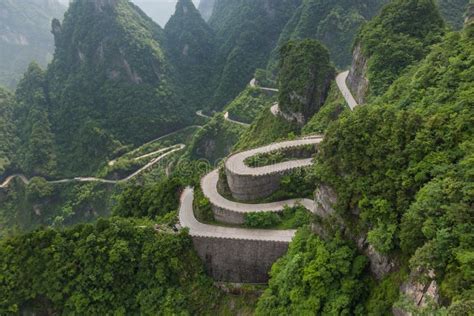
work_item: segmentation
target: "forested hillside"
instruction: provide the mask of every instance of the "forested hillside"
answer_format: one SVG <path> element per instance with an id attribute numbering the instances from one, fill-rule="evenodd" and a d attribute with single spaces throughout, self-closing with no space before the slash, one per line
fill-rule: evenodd
<path id="1" fill-rule="evenodd" d="M 129 0 L 74 0 L 62 21 L 52 21 L 56 52 L 48 68 L 32 61 L 13 93 L 0 88 L 0 314 L 273 315 L 474 315 L 474 23 L 461 23 L 468 0 L 201 0 L 201 14 L 191 0 L 178 0 L 175 13 L 163 29 Z M 226 283 L 212 269 L 222 263 L 200 247 L 231 254 L 223 265 L 240 278 L 248 256 L 255 260 L 250 273 L 256 273 L 268 252 L 257 237 L 272 233 L 271 248 L 289 247 L 270 262 L 268 284 Z M 263 191 L 268 182 L 277 188 L 267 196 L 242 203 L 230 186 L 240 184 Z M 222 221 L 217 217 L 226 212 L 244 216 L 243 224 Z M 252 156 L 227 168 L 227 163 L 247 149 L 255 149 Z M 301 147 L 273 147 L 277 142 L 290 140 Z M 283 210 L 263 211 L 266 203 L 282 204 Z M 214 174 L 215 185 L 210 191 L 204 179 Z M 299 199 L 295 208 L 288 207 L 286 198 Z M 247 244 L 258 244 L 255 252 L 248 254 Z M 201 223 L 187 225 L 185 215 Z M 278 176 L 266 173 L 266 166 L 279 172 Z M 271 144 L 269 151 L 260 152 L 258 147 Z M 288 162 L 296 168 L 277 169 Z M 360 103 L 354 108 L 352 96 Z M 204 227 L 198 234 L 194 225 Z"/>
<path id="2" fill-rule="evenodd" d="M 163 30 L 134 5 L 124 0 L 106 2 L 98 1 L 76 1 L 71 4 L 62 24 L 57 19 L 53 23 L 53 32 L 55 37 L 56 49 L 54 60 L 44 75 L 39 78 L 27 74 L 24 80 L 30 82 L 33 87 L 41 87 L 43 95 L 40 100 L 34 101 L 42 103 L 44 121 L 49 121 L 52 141 L 57 151 L 57 174 L 91 174 L 102 163 L 123 145 L 132 144 L 136 145 L 175 129 L 189 121 L 184 104 L 177 93 L 178 89 L 163 47 L 165 41 Z M 18 127 L 33 123 L 28 113 L 32 111 L 32 103 L 23 101 L 24 105 L 18 118 Z M 35 92 L 25 87 L 23 94 L 33 96 Z M 33 137 L 28 137 L 22 137 L 23 142 Z"/>
<path id="3" fill-rule="evenodd" d="M 54 41 L 50 31 L 51 22 L 53 18 L 62 19 L 64 13 L 66 8 L 56 0 L 3 0 L 0 4 L 0 86 L 2 86 L 14 89 L 22 75 L 26 70 L 30 62 L 34 60 L 44 67 L 52 58 L 54 51 Z"/>
<path id="4" fill-rule="evenodd" d="M 473 226 L 472 161 L 474 150 L 472 145 L 474 109 L 473 105 L 474 53 L 473 29 L 472 25 L 460 33 L 447 33 L 422 61 L 396 80 L 382 97 L 351 112 L 346 112 L 328 129 L 314 168 L 315 182 L 334 188 L 337 199 L 334 212 L 325 225 L 329 231 L 340 231 L 350 240 L 356 241 L 360 251 L 366 251 L 360 242 L 364 240 L 370 245 L 368 255 L 372 267 L 379 264 L 382 269 L 384 260 L 390 263 L 380 282 L 363 284 L 364 277 L 358 276 L 357 284 L 366 289 L 354 288 L 353 277 L 365 264 L 363 259 L 356 259 L 350 268 L 350 258 L 334 268 L 335 260 L 353 255 L 350 245 L 341 244 L 331 251 L 335 241 L 322 241 L 312 236 L 298 237 L 287 256 L 274 265 L 269 288 L 262 297 L 257 310 L 262 314 L 314 310 L 324 312 L 376 314 L 390 314 L 394 305 L 399 310 L 430 314 L 467 315 L 474 311 L 471 304 L 473 284 L 472 273 Z M 313 273 L 329 266 L 321 262 L 327 256 L 332 268 L 329 272 L 337 281 L 345 280 L 344 287 L 332 282 L 321 291 L 329 276 Z M 414 295 L 431 297 L 432 303 L 414 301 Z M 377 19 L 384 27 L 390 27 L 383 15 Z M 308 288 L 312 289 L 308 297 L 288 293 L 305 293 Z M 427 12 L 420 10 L 418 19 Z M 315 260 L 314 253 L 322 254 Z M 421 290 L 414 288 L 422 283 Z M 381 257 L 374 256 L 374 249 Z M 405 49 L 399 48 L 398 55 Z M 286 288 L 284 292 L 276 290 Z M 365 301 L 363 305 L 356 304 Z"/>
<path id="5" fill-rule="evenodd" d="M 351 59 L 350 50 L 355 36 L 360 26 L 377 14 L 383 4 L 387 3 L 387 0 L 354 1 L 348 0 L 334 0 L 330 1 L 322 0 L 304 0 L 287 23 L 280 36 L 277 45 L 273 51 L 268 66 L 268 70 L 272 73 L 276 73 L 278 69 L 279 50 L 289 40 L 310 38 L 319 40 L 328 48 L 331 54 L 332 61 L 339 67 L 345 67 L 350 63 Z"/>
<path id="6" fill-rule="evenodd" d="M 263 68 L 266 64 L 270 53 L 275 46 L 282 30 L 301 0 L 284 0 L 280 1 L 266 0 L 257 1 L 249 0 L 218 0 L 215 5 L 209 24 L 215 30 L 218 43 L 218 68 L 215 79 L 215 89 L 213 103 L 214 109 L 219 109 L 236 96 L 248 83 L 252 78 L 256 68 Z"/>
<path id="7" fill-rule="evenodd" d="M 395 0 L 386 5 L 380 14 L 364 26 L 357 36 L 355 45 L 353 67 L 350 75 L 366 77 L 369 83 L 367 92 L 363 92 L 365 100 L 368 96 L 377 96 L 383 94 L 404 69 L 422 59 L 430 50 L 430 46 L 440 41 L 445 25 L 434 1 L 402 0 Z M 349 78 L 352 91 L 357 94 L 357 80 Z"/>
<path id="8" fill-rule="evenodd" d="M 199 12 L 195 7 L 191 0 L 179 0 L 176 6 L 176 10 L 174 14 L 167 23 L 165 29 L 166 45 L 170 61 L 175 67 L 180 85 L 188 104 L 199 110 L 207 102 L 212 94 L 212 79 L 216 64 L 215 60 L 216 56 L 216 43 L 213 31 L 202 18 Z"/>

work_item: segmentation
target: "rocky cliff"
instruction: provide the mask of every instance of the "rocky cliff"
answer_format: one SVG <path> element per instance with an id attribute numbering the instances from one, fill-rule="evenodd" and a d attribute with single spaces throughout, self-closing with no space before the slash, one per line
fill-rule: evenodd
<path id="1" fill-rule="evenodd" d="M 369 82 L 367 78 L 368 61 L 367 57 L 363 55 L 360 42 L 355 47 L 353 53 L 353 58 L 349 74 L 346 83 L 358 103 L 361 104 L 365 103 L 366 97 L 368 90 L 369 86 Z"/>
<path id="2" fill-rule="evenodd" d="M 288 42 L 281 50 L 280 59 L 279 94 L 278 98 L 280 110 L 285 117 L 291 117 L 301 126 L 305 124 L 321 107 L 324 103 L 329 92 L 330 84 L 334 77 L 335 71 L 330 62 L 329 53 L 325 47 L 316 40 L 309 40 L 292 41 Z"/>
<path id="3" fill-rule="evenodd" d="M 180 97 L 179 86 L 165 48 L 165 36 L 163 30 L 137 7 L 127 0 L 91 0 L 72 2 L 62 23 L 58 20 L 53 20 L 52 27 L 56 48 L 54 58 L 46 73 L 46 87 L 47 112 L 58 150 L 59 166 L 63 172 L 77 174 L 90 174 L 102 162 L 123 144 L 133 144 L 138 145 L 178 128 L 191 119 Z M 86 160 L 79 157 L 91 157 Z"/>

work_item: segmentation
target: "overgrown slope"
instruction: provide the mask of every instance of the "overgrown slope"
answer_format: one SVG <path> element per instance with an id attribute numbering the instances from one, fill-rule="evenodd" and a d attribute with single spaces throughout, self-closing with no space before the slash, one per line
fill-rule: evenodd
<path id="1" fill-rule="evenodd" d="M 275 46 L 284 26 L 302 0 L 283 0 L 279 1 L 269 0 L 218 0 L 215 5 L 212 16 L 209 21 L 210 26 L 214 29 L 219 43 L 218 52 L 218 67 L 214 85 L 216 89 L 214 93 L 213 108 L 219 110 L 228 102 L 238 95 L 252 78 L 256 68 L 262 68 L 266 65 L 269 54 Z"/>
<path id="2" fill-rule="evenodd" d="M 295 12 L 284 28 L 278 40 L 278 44 L 272 53 L 268 66 L 269 72 L 276 73 L 278 70 L 279 50 L 286 42 L 290 40 L 310 38 L 319 40 L 328 48 L 331 54 L 331 58 L 338 67 L 344 67 L 348 65 L 351 59 L 350 50 L 357 31 L 361 25 L 377 14 L 381 7 L 387 0 L 354 1 L 350 0 L 304 0 Z"/>
<path id="3" fill-rule="evenodd" d="M 41 80 L 32 86 L 42 86 L 42 104 L 44 121 L 49 121 L 54 144 L 57 150 L 58 174 L 66 175 L 91 174 L 117 150 L 123 145 L 137 145 L 184 125 L 191 119 L 178 96 L 176 81 L 171 75 L 170 64 L 162 47 L 164 37 L 162 29 L 150 19 L 139 9 L 126 0 L 95 1 L 76 1 L 71 4 L 62 24 L 56 19 L 53 23 L 53 32 L 55 36 L 56 50 L 53 62 L 43 76 L 35 76 L 25 80 L 30 81 Z M 17 126 L 32 124 L 29 116 L 24 114 Z M 29 102 L 24 102 L 23 111 L 28 112 L 33 105 Z M 34 92 L 25 87 L 23 94 L 33 96 Z"/>

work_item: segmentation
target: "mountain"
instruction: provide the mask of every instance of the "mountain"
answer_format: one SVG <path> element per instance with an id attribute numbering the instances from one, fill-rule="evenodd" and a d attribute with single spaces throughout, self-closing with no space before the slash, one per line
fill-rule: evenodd
<path id="1" fill-rule="evenodd" d="M 290 120 L 295 121 L 302 126 L 321 108 L 327 98 L 331 82 L 334 78 L 335 74 L 335 70 L 331 63 L 328 50 L 322 44 L 315 40 L 307 39 L 296 41 L 289 41 L 281 48 L 279 70 L 280 68 L 279 83 L 279 108 L 282 114 Z"/>
<path id="2" fill-rule="evenodd" d="M 167 23 L 164 32 L 166 39 L 166 45 L 170 61 L 174 65 L 181 88 L 185 97 L 194 108 L 199 109 L 206 103 L 212 93 L 211 80 L 213 72 L 215 68 L 215 37 L 213 31 L 203 19 L 191 0 L 179 0 L 176 6 L 176 10 L 174 14 Z"/>
<path id="3" fill-rule="evenodd" d="M 239 94 L 252 78 L 256 68 L 265 67 L 270 53 L 275 46 L 283 28 L 293 13 L 300 4 L 301 0 L 262 0 L 258 1 L 250 0 L 218 0 L 215 5 L 209 24 L 216 34 L 216 38 L 219 44 L 217 57 L 218 67 L 214 81 L 215 90 L 212 103 L 213 109 L 220 109 Z"/>
<path id="4" fill-rule="evenodd" d="M 464 15 L 469 2 L 469 0 L 437 0 L 440 12 L 444 18 L 448 23 L 450 25 L 455 29 L 461 29 L 463 25 Z"/>
<path id="5" fill-rule="evenodd" d="M 0 6 L 0 85 L 10 88 L 14 88 L 31 61 L 35 61 L 44 67 L 52 59 L 52 55 L 54 51 L 54 44 L 53 37 L 50 31 L 51 22 L 53 18 L 61 19 L 65 11 L 65 7 L 55 0 L 2 0 Z"/>
<path id="6" fill-rule="evenodd" d="M 474 198 L 472 190 L 474 148 L 473 144 L 474 126 L 473 80 L 474 76 L 474 25 L 470 24 L 461 32 L 448 33 L 439 38 L 437 44 L 427 48 L 427 54 L 402 73 L 393 74 L 394 80 L 382 95 L 346 113 L 327 127 L 313 170 L 317 201 L 323 204 L 331 198 L 336 203 L 320 206 L 327 211 L 326 218 L 316 222 L 324 233 L 317 236 L 312 232 L 301 230 L 294 239 L 288 253 L 273 265 L 269 285 L 260 299 L 256 311 L 256 315 L 285 314 L 326 313 L 330 314 L 359 313 L 367 315 L 460 315 L 473 313 L 472 292 L 474 281 L 472 274 L 473 226 L 472 207 Z M 434 2 L 419 0 L 420 11 L 402 11 L 400 7 L 388 15 L 385 10 L 378 19 L 378 33 L 387 34 L 396 26 L 411 27 L 393 22 L 392 15 L 412 13 L 407 21 L 423 23 L 427 8 Z M 417 40 L 431 43 L 433 33 L 422 29 L 413 30 L 419 33 Z M 377 277 L 368 282 L 362 270 L 368 269 Z M 397 52 L 411 54 L 412 46 L 405 46 Z M 391 58 L 386 58 L 386 67 L 391 70 Z M 365 256 L 359 257 L 361 251 Z"/>
<path id="7" fill-rule="evenodd" d="M 175 7 L 178 0 L 130 0 L 135 4 L 140 7 L 143 11 L 157 23 L 161 26 L 164 27 L 168 21 L 175 11 Z M 194 1 L 196 4 L 200 1 Z"/>
<path id="8" fill-rule="evenodd" d="M 422 59 L 430 51 L 430 46 L 440 41 L 445 29 L 445 24 L 433 0 L 394 0 L 384 7 L 381 13 L 371 21 L 365 24 L 357 36 L 354 47 L 352 67 L 348 79 L 348 85 L 359 102 L 364 102 L 369 95 L 377 96 L 383 94 L 404 69 Z"/>
<path id="9" fill-rule="evenodd" d="M 59 174 L 90 174 L 124 145 L 138 145 L 182 126 L 190 119 L 177 92 L 179 90 L 164 48 L 165 38 L 163 30 L 134 5 L 126 0 L 96 0 L 92 1 L 74 1 L 67 12 L 63 24 L 54 19 L 52 25 L 56 48 L 54 59 L 43 76 L 35 76 L 25 81 L 42 81 L 24 87 L 26 95 L 35 93 L 27 87 L 41 86 L 43 94 L 42 108 L 51 127 L 57 155 Z M 23 115 L 17 126 L 33 124 L 27 115 Z M 25 112 L 29 112 L 33 106 L 30 101 L 24 102 Z"/>
<path id="10" fill-rule="evenodd" d="M 287 23 L 280 36 L 276 47 L 273 51 L 268 67 L 269 71 L 274 74 L 277 72 L 279 50 L 288 40 L 309 38 L 321 41 L 329 50 L 331 54 L 331 58 L 338 67 L 344 67 L 350 64 L 351 60 L 350 51 L 356 34 L 360 26 L 376 15 L 387 0 L 367 0 L 363 1 L 343 0 L 304 0 Z"/>
<path id="11" fill-rule="evenodd" d="M 213 12 L 214 6 L 216 2 L 216 0 L 200 0 L 198 7 L 198 9 L 200 12 L 204 20 L 208 21 L 210 18 Z"/>

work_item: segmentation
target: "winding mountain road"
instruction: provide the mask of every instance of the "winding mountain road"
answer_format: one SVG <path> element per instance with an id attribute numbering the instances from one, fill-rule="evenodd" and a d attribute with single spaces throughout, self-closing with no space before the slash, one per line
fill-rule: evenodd
<path id="1" fill-rule="evenodd" d="M 229 117 L 229 113 L 227 110 L 223 115 L 225 120 L 229 121 L 229 122 L 243 126 L 248 127 L 250 126 L 250 124 L 234 120 Z M 196 115 L 207 119 L 211 119 L 212 117 L 205 114 L 204 114 L 202 110 L 200 110 L 196 112 Z"/>
<path id="2" fill-rule="evenodd" d="M 353 110 L 358 104 L 357 102 L 350 91 L 346 83 L 347 78 L 349 74 L 349 71 L 346 71 L 339 73 L 336 78 L 336 82 L 339 89 L 350 109 Z"/>
<path id="3" fill-rule="evenodd" d="M 158 152 L 167 152 L 153 159 L 147 164 L 130 175 L 122 179 L 116 180 L 111 180 L 93 177 L 77 177 L 70 179 L 66 179 L 47 181 L 49 183 L 53 184 L 57 184 L 75 182 L 98 182 L 102 183 L 115 184 L 129 181 L 130 180 L 153 166 L 166 157 L 170 155 L 175 152 L 179 151 L 185 148 L 185 144 L 177 144 L 163 149 Z M 5 180 L 0 186 L 1 189 L 7 188 L 13 179 L 18 178 L 25 184 L 29 184 L 30 180 L 25 176 L 21 174 L 17 174 L 7 177 Z M 145 157 L 142 156 L 137 158 L 141 159 Z M 149 154 L 156 154 L 156 152 Z"/>
<path id="4" fill-rule="evenodd" d="M 294 230 L 274 230 L 250 229 L 226 227 L 204 224 L 197 221 L 193 212 L 193 206 L 194 192 L 192 188 L 188 187 L 182 192 L 179 214 L 179 220 L 181 225 L 190 229 L 189 233 L 193 236 L 200 237 L 223 238 L 250 240 L 277 241 L 289 243 L 293 237 L 296 231 Z"/>
<path id="5" fill-rule="evenodd" d="M 295 230 L 266 230 L 233 228 L 203 224 L 197 221 L 194 215 L 193 206 L 194 193 L 192 188 L 186 188 L 182 194 L 179 215 L 180 224 L 184 227 L 188 227 L 191 236 L 218 238 L 227 238 L 249 240 L 260 240 L 290 242 L 295 234 Z M 225 161 L 225 168 L 240 176 L 249 175 L 257 178 L 268 174 L 281 172 L 312 165 L 312 158 L 295 160 L 254 168 L 245 165 L 245 160 L 258 154 L 271 152 L 277 150 L 306 145 L 317 145 L 323 140 L 323 136 L 313 135 L 298 140 L 276 143 L 266 146 L 234 154 Z M 201 187 L 205 196 L 209 199 L 210 203 L 216 207 L 238 213 L 267 212 L 281 211 L 285 206 L 301 205 L 315 213 L 315 201 L 308 199 L 295 199 L 270 203 L 250 204 L 231 201 L 220 195 L 217 189 L 219 177 L 219 170 L 217 169 L 204 176 L 201 180 Z M 347 87 L 346 82 L 348 71 L 339 74 L 336 78 L 337 85 L 349 107 L 353 110 L 357 103 Z M 275 116 L 281 112 L 276 102 L 270 109 Z M 254 78 L 250 82 L 250 86 L 256 87 L 256 82 Z M 265 88 L 271 91 L 278 91 L 277 89 Z"/>

